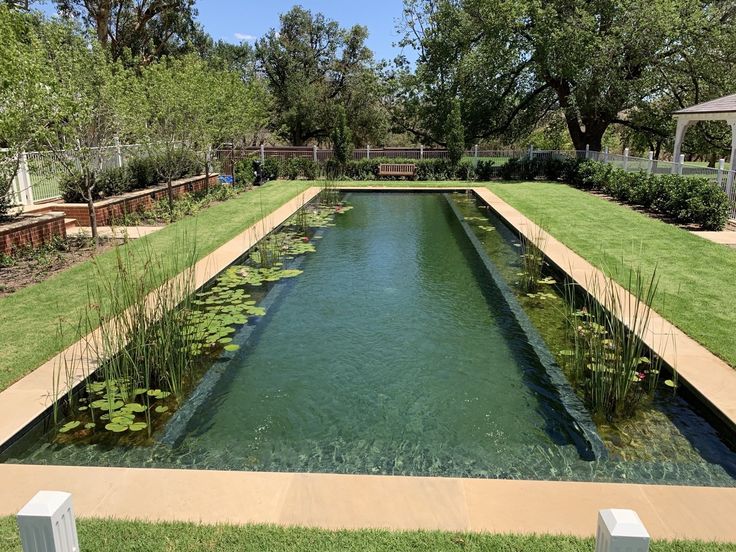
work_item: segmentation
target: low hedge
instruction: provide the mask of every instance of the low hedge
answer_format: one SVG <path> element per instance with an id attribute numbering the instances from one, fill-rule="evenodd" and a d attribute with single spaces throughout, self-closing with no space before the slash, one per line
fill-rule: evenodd
<path id="1" fill-rule="evenodd" d="M 301 177 L 311 180 L 317 179 L 319 172 L 319 164 L 311 159 L 304 157 L 296 157 L 288 159 L 283 159 L 275 157 L 267 157 L 263 164 L 262 174 L 265 180 L 274 180 L 281 177 L 291 180 L 295 180 Z M 258 158 L 253 157 L 240 160 L 234 165 L 235 180 L 239 183 L 250 184 L 254 182 L 260 163 Z"/>
<path id="2" fill-rule="evenodd" d="M 93 200 L 97 200 L 107 198 L 127 192 L 149 187 L 160 183 L 162 179 L 161 175 L 169 172 L 163 169 L 170 163 L 174 165 L 173 180 L 204 173 L 204 168 L 196 153 L 188 151 L 178 153 L 176 161 L 172 161 L 165 155 L 156 156 L 138 157 L 130 159 L 124 168 L 115 167 L 101 170 L 95 176 L 95 183 L 93 191 Z M 83 176 L 79 173 L 67 174 L 60 182 L 59 187 L 63 200 L 68 203 L 83 203 L 87 201 L 83 198 L 84 189 Z"/>
<path id="3" fill-rule="evenodd" d="M 634 205 L 638 205 L 684 224 L 696 224 L 706 230 L 722 230 L 727 222 L 731 207 L 729 197 L 718 186 L 702 178 L 673 175 L 651 175 L 643 172 L 629 173 L 610 165 L 588 160 L 575 163 L 575 169 L 568 174 L 566 180 L 570 184 L 580 189 L 600 191 L 620 201 Z"/>
<path id="4" fill-rule="evenodd" d="M 415 179 L 422 181 L 445 180 L 462 180 L 467 181 L 482 180 L 489 180 L 496 176 L 498 168 L 492 161 L 480 160 L 476 163 L 470 160 L 464 160 L 454 167 L 448 159 L 428 159 L 382 158 L 374 158 L 349 161 L 342 169 L 333 159 L 326 162 L 326 172 L 333 175 L 340 174 L 344 179 L 353 180 L 392 180 L 400 177 L 393 177 L 379 176 L 379 165 L 384 164 L 416 164 L 416 172 Z"/>

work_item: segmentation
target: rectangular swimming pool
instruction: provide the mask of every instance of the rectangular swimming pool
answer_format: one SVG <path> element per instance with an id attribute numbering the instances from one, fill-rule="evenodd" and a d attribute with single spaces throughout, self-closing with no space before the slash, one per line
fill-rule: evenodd
<path id="1" fill-rule="evenodd" d="M 21 441 L 3 454 L 4 461 L 38 463 L 210 469 L 560 479 L 636 480 L 731 485 L 733 480 L 721 465 L 704 460 L 680 466 L 606 460 L 596 448 L 600 441 L 587 414 L 565 386 L 553 383 L 538 351 L 541 346 L 513 310 L 513 300 L 498 287 L 446 196 L 434 193 L 355 193 L 348 197 L 353 210 L 337 217 L 333 226 L 321 230 L 313 240 L 317 250 L 297 260 L 303 274 L 274 284 L 262 301 L 268 312 L 232 335 L 240 350 L 222 355 L 209 370 L 189 400 L 145 446 L 122 446 L 61 444 L 48 438 Z"/>

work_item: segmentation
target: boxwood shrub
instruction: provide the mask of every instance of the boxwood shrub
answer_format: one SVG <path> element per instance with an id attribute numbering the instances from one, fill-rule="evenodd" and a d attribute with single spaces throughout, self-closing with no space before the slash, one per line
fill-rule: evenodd
<path id="1" fill-rule="evenodd" d="M 628 173 L 612 166 L 594 161 L 582 161 L 577 164 L 575 171 L 567 175 L 568 183 L 578 188 L 603 192 L 622 202 L 641 206 L 684 224 L 695 224 L 706 230 L 722 230 L 726 223 L 730 212 L 730 200 L 723 190 L 716 185 L 702 178 L 676 175 L 650 175 L 644 172 Z"/>

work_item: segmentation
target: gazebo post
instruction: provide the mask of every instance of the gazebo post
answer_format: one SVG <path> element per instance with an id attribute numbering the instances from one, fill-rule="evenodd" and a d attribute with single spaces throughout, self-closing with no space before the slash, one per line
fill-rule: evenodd
<path id="1" fill-rule="evenodd" d="M 734 162 L 736 159 L 736 120 L 729 120 L 732 132 L 732 138 L 731 153 L 730 162 L 731 166 L 728 172 L 727 182 L 725 191 L 729 198 L 731 198 L 731 194 L 734 177 L 734 169 L 736 169 L 734 166 Z"/>
<path id="2" fill-rule="evenodd" d="M 685 116 L 679 115 L 677 118 L 677 125 L 673 153 L 673 166 L 671 172 L 673 174 L 678 174 L 678 165 L 681 152 L 681 148 L 687 128 L 693 121 Z"/>

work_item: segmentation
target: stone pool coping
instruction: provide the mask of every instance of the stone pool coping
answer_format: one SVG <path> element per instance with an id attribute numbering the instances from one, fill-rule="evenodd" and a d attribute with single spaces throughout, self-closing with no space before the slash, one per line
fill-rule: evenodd
<path id="1" fill-rule="evenodd" d="M 527 481 L 426 477 L 246 472 L 12 465 L 0 465 L 0 515 L 13 515 L 40 489 L 72 492 L 75 512 L 81 517 L 243 524 L 257 523 L 337 529 L 445 530 L 452 531 L 567 534 L 585 537 L 594 536 L 597 511 L 606 508 L 628 508 L 636 510 L 653 538 L 705 540 L 736 542 L 736 524 L 732 523 L 736 505 L 736 489 L 625 484 Z"/>
<path id="2" fill-rule="evenodd" d="M 682 538 L 736 542 L 736 488 L 717 488 L 610 483 L 526 481 L 459 478 L 241 472 L 137 468 L 81 467 L 1 464 L 0 469 L 0 515 L 13 515 L 40 489 L 72 492 L 76 511 L 81 517 L 92 517 L 220 523 L 265 523 L 319 527 L 330 529 L 384 528 L 398 530 L 418 529 L 563 534 L 593 536 L 597 510 L 604 508 L 631 508 L 638 512 L 654 539 Z M 0 443 L 4 443 L 43 413 L 50 403 L 52 374 L 57 361 L 74 351 L 74 345 L 0 394 Z M 678 340 L 678 369 L 693 387 L 701 386 L 712 405 L 721 405 L 732 420 L 736 412 L 736 372 L 688 337 L 683 348 Z M 197 263 L 195 271 L 196 285 L 203 285 L 320 191 L 311 187 Z M 523 230 L 535 228 L 529 220 L 483 187 L 343 187 L 352 190 L 431 191 L 472 190 L 510 224 Z M 543 246 L 545 253 L 560 267 L 570 266 L 572 275 L 584 282 L 600 272 L 550 236 Z M 734 398 L 724 404 L 729 389 Z"/>

